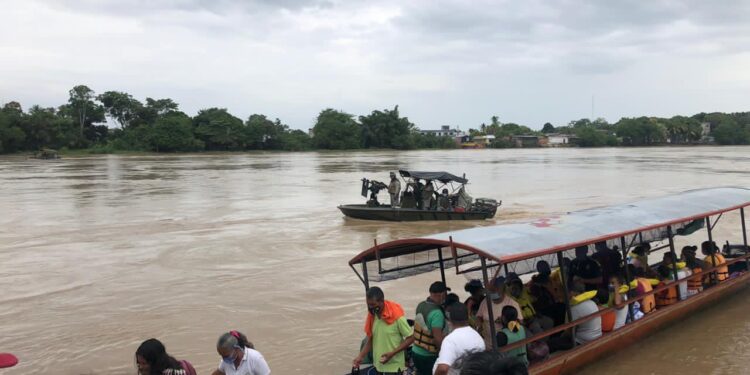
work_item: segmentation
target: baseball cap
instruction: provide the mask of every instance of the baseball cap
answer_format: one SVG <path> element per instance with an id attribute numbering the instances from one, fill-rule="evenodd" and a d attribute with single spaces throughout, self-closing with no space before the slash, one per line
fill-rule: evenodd
<path id="1" fill-rule="evenodd" d="M 437 281 L 433 283 L 432 283 L 429 289 L 430 294 L 431 293 L 440 293 L 452 290 L 446 286 L 442 281 Z"/>

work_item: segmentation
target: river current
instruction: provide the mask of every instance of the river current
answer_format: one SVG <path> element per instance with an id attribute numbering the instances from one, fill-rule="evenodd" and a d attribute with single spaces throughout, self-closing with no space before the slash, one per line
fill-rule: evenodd
<path id="1" fill-rule="evenodd" d="M 143 340 L 154 337 L 163 341 L 171 355 L 191 361 L 200 373 L 210 373 L 221 360 L 214 350 L 217 337 L 231 328 L 245 332 L 267 359 L 274 374 L 344 374 L 358 350 L 366 311 L 361 284 L 346 262 L 373 243 L 464 228 L 526 220 L 596 206 L 620 203 L 702 187 L 725 186 L 750 187 L 750 147 L 674 147 L 660 148 L 556 149 L 203 154 L 136 156 L 107 155 L 44 161 L 15 156 L 0 156 L 0 352 L 14 352 L 22 362 L 2 374 L 136 374 L 134 351 Z M 587 374 L 740 373 L 750 358 L 750 291 L 745 290 L 583 371 Z M 388 172 L 399 169 L 443 170 L 468 176 L 470 195 L 504 200 L 495 219 L 482 222 L 431 222 L 397 223 L 372 222 L 343 218 L 336 205 L 365 202 L 359 194 L 361 177 L 388 180 Z M 400 302 L 410 312 L 427 294 L 427 287 L 437 273 L 382 283 L 387 298 Z M 737 219 L 720 222 L 718 235 L 736 242 L 740 237 Z M 452 275 L 448 279 L 463 298 L 463 277 Z"/>

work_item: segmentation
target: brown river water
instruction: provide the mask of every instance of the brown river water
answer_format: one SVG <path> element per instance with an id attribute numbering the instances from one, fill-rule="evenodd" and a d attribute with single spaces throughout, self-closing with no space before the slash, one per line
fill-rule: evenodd
<path id="1" fill-rule="evenodd" d="M 267 359 L 274 374 L 344 374 L 358 350 L 365 311 L 362 285 L 346 262 L 373 242 L 512 221 L 677 192 L 698 187 L 750 185 L 750 147 L 693 147 L 675 148 L 558 149 L 215 154 L 138 156 L 98 156 L 41 161 L 18 156 L 0 157 L 0 353 L 13 351 L 22 363 L 0 374 L 135 374 L 134 350 L 145 338 L 158 337 L 174 356 L 192 361 L 199 373 L 210 373 L 221 360 L 214 350 L 217 337 L 231 328 L 245 332 Z M 745 290 L 583 371 L 587 373 L 634 374 L 732 374 L 745 372 L 750 353 L 750 290 Z M 475 197 L 490 197 L 504 200 L 495 219 L 482 222 L 384 223 L 345 219 L 335 207 L 341 203 L 363 203 L 359 190 L 362 176 L 387 181 L 388 171 L 401 168 L 465 173 L 471 182 L 467 190 Z M 396 300 L 411 312 L 437 274 L 381 283 L 387 298 Z M 719 235 L 739 241 L 739 220 L 730 218 L 718 223 Z M 448 279 L 463 298 L 464 277 L 452 275 Z"/>

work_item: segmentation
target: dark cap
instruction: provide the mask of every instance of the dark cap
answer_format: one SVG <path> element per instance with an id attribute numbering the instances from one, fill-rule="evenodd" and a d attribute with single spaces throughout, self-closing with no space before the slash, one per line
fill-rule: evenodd
<path id="1" fill-rule="evenodd" d="M 693 253 L 697 251 L 697 246 L 684 246 L 682 249 L 683 252 L 693 252 Z"/>
<path id="2" fill-rule="evenodd" d="M 430 294 L 431 293 L 440 293 L 452 290 L 446 286 L 442 281 L 437 281 L 433 283 L 432 283 L 429 289 Z"/>
<path id="3" fill-rule="evenodd" d="M 446 318 L 450 321 L 456 323 L 460 323 L 468 321 L 468 311 L 466 307 L 463 303 L 456 303 L 449 305 L 446 309 Z"/>

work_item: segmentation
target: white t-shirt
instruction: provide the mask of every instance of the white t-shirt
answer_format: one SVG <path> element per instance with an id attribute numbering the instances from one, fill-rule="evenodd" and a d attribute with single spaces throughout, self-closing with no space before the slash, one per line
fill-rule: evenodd
<path id="1" fill-rule="evenodd" d="M 244 354 L 239 366 L 235 368 L 234 364 L 228 364 L 223 361 L 220 362 L 218 370 L 226 375 L 269 375 L 271 372 L 269 367 L 261 353 L 253 349 L 245 348 Z"/>
<path id="2" fill-rule="evenodd" d="M 579 343 L 586 343 L 602 336 L 601 321 L 601 317 L 599 316 L 578 325 L 575 330 L 576 341 Z M 591 300 L 587 300 L 575 305 L 571 306 L 571 317 L 573 321 L 588 315 L 595 313 L 599 311 L 598 306 Z"/>
<path id="3" fill-rule="evenodd" d="M 454 329 L 452 332 L 445 337 L 441 345 L 440 351 L 432 372 L 434 374 L 439 364 L 445 364 L 450 366 L 449 375 L 458 375 L 458 371 L 453 368 L 454 363 L 460 358 L 471 352 L 485 350 L 485 343 L 482 337 L 472 328 L 467 326 Z"/>
<path id="4" fill-rule="evenodd" d="M 627 305 L 619 309 L 616 309 L 616 318 L 613 330 L 616 330 L 620 328 L 625 325 L 627 318 L 628 313 L 628 309 Z M 627 301 L 627 297 L 626 293 L 621 295 L 623 301 Z"/>
<path id="5" fill-rule="evenodd" d="M 678 286 L 680 294 L 680 299 L 683 300 L 687 298 L 688 294 L 687 281 L 681 281 L 683 282 L 679 282 Z M 678 270 L 677 275 L 678 279 L 683 279 L 687 277 L 688 276 L 692 275 L 692 272 L 688 269 L 682 269 Z"/>

